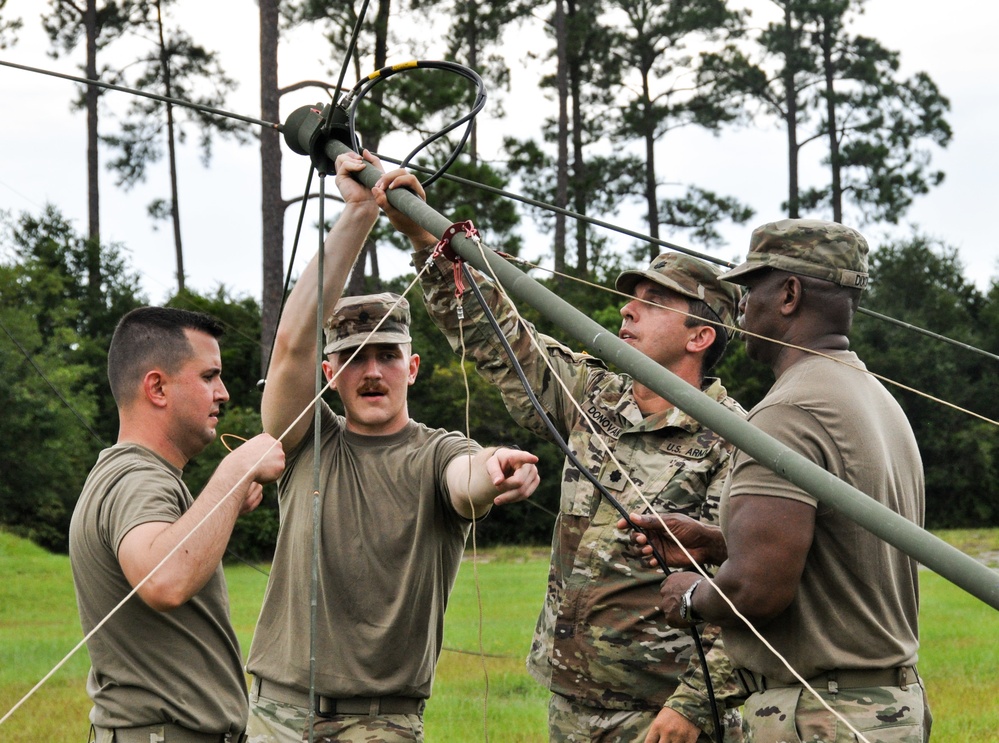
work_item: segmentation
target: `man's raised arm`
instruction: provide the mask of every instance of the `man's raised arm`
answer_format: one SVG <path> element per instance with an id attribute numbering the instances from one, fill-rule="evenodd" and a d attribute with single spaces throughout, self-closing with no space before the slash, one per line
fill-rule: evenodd
<path id="1" fill-rule="evenodd" d="M 291 425 L 283 441 L 285 451 L 289 451 L 297 445 L 308 431 L 312 418 L 308 415 L 300 416 L 315 397 L 315 379 L 317 359 L 316 338 L 316 316 L 318 265 L 318 254 L 312 260 L 299 278 L 289 296 L 279 322 L 261 404 L 261 414 L 264 431 L 279 439 Z M 328 317 L 341 295 L 351 269 L 380 211 L 370 191 L 351 176 L 365 168 L 365 160 L 380 168 L 379 160 L 365 150 L 363 158 L 355 153 L 347 153 L 336 158 L 336 183 L 344 201 L 344 209 L 324 242 L 323 317 Z"/>

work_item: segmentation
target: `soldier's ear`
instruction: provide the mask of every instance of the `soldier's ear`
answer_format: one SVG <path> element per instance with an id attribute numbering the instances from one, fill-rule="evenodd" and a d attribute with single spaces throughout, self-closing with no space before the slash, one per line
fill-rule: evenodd
<path id="1" fill-rule="evenodd" d="M 778 295 L 780 302 L 779 308 L 781 315 L 786 316 L 792 315 L 800 309 L 803 301 L 805 289 L 801 279 L 795 275 L 787 275 L 781 284 L 778 288 Z"/>
<path id="2" fill-rule="evenodd" d="M 690 333 L 686 346 L 687 353 L 699 353 L 706 352 L 713 344 L 717 336 L 718 331 L 714 326 L 708 325 L 701 325 L 692 327 L 687 329 Z"/>
<path id="3" fill-rule="evenodd" d="M 417 354 L 411 354 L 409 358 L 409 371 L 408 384 L 411 385 L 415 383 L 418 373 L 420 362 L 420 356 Z"/>

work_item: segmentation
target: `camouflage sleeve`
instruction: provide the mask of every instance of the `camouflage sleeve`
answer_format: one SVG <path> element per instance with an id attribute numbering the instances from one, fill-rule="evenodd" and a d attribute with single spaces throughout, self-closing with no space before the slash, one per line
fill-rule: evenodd
<path id="1" fill-rule="evenodd" d="M 720 521 L 719 511 L 721 498 L 731 469 L 734 453 L 734 446 L 719 437 L 712 444 L 713 451 L 710 456 L 713 460 L 712 467 L 707 479 L 704 498 L 697 517 L 701 522 L 713 525 L 719 525 Z M 715 399 L 733 413 L 745 418 L 747 413 L 734 399 L 726 395 L 722 387 Z"/>
<path id="2" fill-rule="evenodd" d="M 727 728 L 732 719 L 726 719 L 726 708 L 741 704 L 743 691 L 730 660 L 724 650 L 720 628 L 714 625 L 707 624 L 700 627 L 700 637 L 711 679 L 715 699 L 723 725 Z M 682 675 L 676 691 L 665 704 L 696 724 L 708 735 L 714 736 L 714 721 L 700 657 L 695 651 L 690 660 L 687 669 Z M 699 519 L 704 523 L 718 524 L 720 499 L 731 467 L 733 446 L 720 440 L 714 453 L 716 460 L 708 481 Z M 738 711 L 733 711 L 727 717 L 738 717 Z"/>
<path id="3" fill-rule="evenodd" d="M 420 277 L 428 313 L 456 353 L 464 353 L 473 360 L 480 375 L 498 388 L 511 415 L 518 424 L 547 439 L 551 436 L 534 409 L 496 334 L 473 293 L 468 289 L 460 301 L 464 318 L 459 320 L 452 263 L 444 258 L 438 258 Z M 590 378 L 589 369 L 604 365 L 591 357 L 574 353 L 553 339 L 538 332 L 533 325 L 521 319 L 507 297 L 498 290 L 494 283 L 472 269 L 473 276 L 523 370 L 527 380 L 549 418 L 564 437 L 568 435 L 576 412 L 569 398 L 581 399 Z M 419 273 L 432 255 L 433 246 L 413 252 L 413 263 Z M 548 358 L 547 364 L 538 349 L 539 344 Z M 553 376 L 552 367 L 568 391 Z"/>
<path id="4" fill-rule="evenodd" d="M 744 692 L 731 661 L 724 651 L 721 635 L 721 627 L 706 624 L 700 626 L 700 637 L 711 679 L 713 693 L 719 716 L 726 734 L 724 740 L 730 740 L 729 733 L 741 730 L 741 717 L 737 708 L 743 701 Z M 675 692 L 663 705 L 679 713 L 699 727 L 704 733 L 714 739 L 715 735 L 714 717 L 699 655 L 695 652 L 692 657 L 688 669 L 682 676 Z"/>
<path id="5" fill-rule="evenodd" d="M 718 526 L 720 522 L 720 500 L 731 468 L 733 452 L 733 447 L 725 441 L 719 441 L 716 450 L 716 460 L 709 476 L 705 492 L 705 496 L 700 508 L 698 518 L 701 522 Z"/>

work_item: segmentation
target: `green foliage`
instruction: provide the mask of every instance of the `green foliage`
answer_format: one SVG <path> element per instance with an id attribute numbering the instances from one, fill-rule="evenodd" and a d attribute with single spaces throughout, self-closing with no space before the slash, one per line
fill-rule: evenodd
<path id="1" fill-rule="evenodd" d="M 240 141 L 249 141 L 243 128 L 230 120 L 191 109 L 136 97 L 130 105 L 128 119 L 123 123 L 119 134 L 101 136 L 102 141 L 118 151 L 118 156 L 108 162 L 108 168 L 118 173 L 117 185 L 129 188 L 144 180 L 148 167 L 161 160 L 166 142 L 163 135 L 170 135 L 165 110 L 169 107 L 177 125 L 174 135 L 181 144 L 186 141 L 187 133 L 180 123 L 187 120 L 197 125 L 203 162 L 206 166 L 210 160 L 213 133 L 232 137 Z M 179 30 L 162 51 L 171 66 L 169 80 L 164 80 L 163 60 L 153 54 L 147 61 L 147 68 L 133 84 L 137 88 L 219 109 L 225 105 L 225 93 L 236 87 L 235 81 L 225 75 L 219 65 L 216 53 L 205 50 Z M 197 94 L 197 86 L 209 80 L 214 90 L 205 94 Z M 163 207 L 156 207 L 154 202 L 151 213 L 155 216 L 164 212 Z"/>
<path id="2" fill-rule="evenodd" d="M 0 50 L 14 46 L 17 42 L 17 33 L 23 25 L 22 19 L 18 18 L 0 18 Z M 0 13 L 4 10 L 7 0 L 0 0 Z"/>
<path id="3" fill-rule="evenodd" d="M 52 41 L 54 57 L 61 53 L 68 54 L 74 50 L 86 33 L 84 26 L 86 5 L 82 6 L 69 0 L 49 0 L 50 9 L 47 15 L 42 16 L 43 27 Z M 144 6 L 148 5 L 148 0 L 108 0 L 102 3 L 94 0 L 96 32 L 95 42 L 99 51 L 131 29 L 144 13 Z"/>
<path id="4" fill-rule="evenodd" d="M 54 207 L 48 206 L 39 217 L 24 213 L 16 220 L 5 216 L 0 250 L 5 257 L 0 267 L 0 316 L 5 330 L 0 345 L 0 403 L 5 411 L 5 424 L 0 431 L 0 463 L 6 476 L 0 482 L 0 522 L 52 549 L 65 549 L 69 519 L 82 483 L 100 448 L 117 437 L 117 417 L 105 376 L 106 351 L 118 317 L 139 304 L 137 277 L 129 271 L 116 246 L 96 246 L 79 235 Z M 91 262 L 97 261 L 102 284 L 96 288 L 89 283 Z"/>
<path id="5" fill-rule="evenodd" d="M 577 214 L 604 217 L 617 212 L 624 201 L 645 204 L 648 234 L 658 238 L 662 224 L 707 245 L 720 241 L 717 225 L 723 221 L 745 222 L 753 212 L 735 199 L 688 185 L 682 194 L 662 196 L 663 172 L 655 157 L 655 143 L 672 129 L 694 124 L 715 130 L 739 113 L 724 89 L 707 76 L 691 87 L 691 72 L 699 67 L 698 59 L 687 47 L 741 33 L 743 13 L 730 11 L 724 2 L 705 0 L 689 3 L 657 3 L 646 0 L 618 0 L 612 3 L 588 2 L 568 4 L 563 33 L 553 24 L 556 45 L 565 50 L 566 125 L 553 118 L 546 122 L 543 141 L 509 136 L 504 143 L 511 173 L 517 174 L 524 192 L 537 201 L 566 206 Z M 529 207 L 545 232 L 555 232 L 555 269 L 570 263 L 568 242 L 575 242 L 574 274 L 585 277 L 604 246 L 606 237 L 578 219 L 561 237 L 562 217 L 542 209 Z M 661 251 L 656 245 L 646 243 L 644 255 L 652 259 Z M 557 75 L 542 79 L 542 86 L 559 89 Z M 626 148 L 634 141 L 642 147 L 643 156 L 631 155 Z M 559 169 L 566 169 L 567 183 L 558 182 Z M 566 156 L 548 152 L 550 144 Z"/>
<path id="6" fill-rule="evenodd" d="M 443 14 L 451 21 L 446 36 L 450 43 L 445 59 L 453 59 L 474 69 L 483 77 L 490 89 L 508 88 L 510 78 L 510 71 L 507 60 L 501 55 L 490 52 L 499 42 L 504 31 L 513 23 L 529 15 L 538 4 L 538 0 L 518 0 L 514 2 L 490 3 L 468 2 L 464 0 L 452 0 L 446 3 L 439 0 L 411 0 L 410 7 L 423 15 L 423 20 L 431 23 Z M 493 101 L 496 115 L 503 116 L 498 102 Z"/>
<path id="7" fill-rule="evenodd" d="M 196 127 L 202 162 L 207 167 L 211 159 L 213 138 L 218 135 L 243 143 L 251 141 L 244 123 L 191 108 L 141 97 L 133 97 L 118 133 L 101 135 L 100 140 L 119 154 L 107 162 L 107 168 L 117 175 L 116 185 L 129 189 L 145 180 L 149 167 L 162 159 L 165 150 L 169 152 L 171 181 L 174 185 L 170 199 L 155 198 L 146 211 L 156 221 L 176 216 L 176 175 L 175 146 L 186 142 L 190 127 Z M 217 53 L 200 45 L 182 29 L 169 27 L 163 12 L 174 0 L 158 0 L 154 2 L 137 4 L 132 23 L 157 41 L 139 61 L 138 72 L 130 82 L 131 87 L 186 101 L 199 106 L 221 109 L 226 106 L 226 95 L 237 87 L 236 81 L 227 75 L 220 64 Z"/>
<path id="8" fill-rule="evenodd" d="M 996 426 L 915 393 L 915 389 L 993 420 L 999 419 L 999 407 L 994 394 L 995 360 L 933 340 L 920 339 L 909 330 L 860 313 L 856 318 L 852 337 L 853 345 L 870 370 L 911 389 L 889 386 L 910 419 L 923 456 L 927 487 L 926 523 L 932 528 L 999 524 L 999 485 L 997 479 L 999 436 Z M 995 326 L 982 320 L 996 317 L 993 303 L 964 278 L 955 250 L 918 235 L 911 240 L 884 245 L 871 255 L 872 285 L 861 302 L 864 307 L 976 347 L 988 347 L 988 340 L 995 337 Z"/>
<path id="9" fill-rule="evenodd" d="M 117 321 L 128 311 L 145 303 L 135 274 L 130 271 L 117 246 L 95 246 L 76 232 L 54 207 L 47 207 L 39 218 L 29 214 L 3 220 L 0 273 L 0 403 L 6 414 L 0 433 L 0 523 L 52 549 L 65 550 L 69 520 L 80 489 L 99 451 L 117 439 L 118 415 L 106 379 L 106 355 Z M 214 296 L 202 297 L 185 291 L 167 304 L 216 315 L 229 329 L 221 344 L 225 382 L 232 401 L 225 406 L 219 429 L 248 438 L 260 432 L 258 373 L 260 366 L 260 311 L 255 299 L 232 296 L 221 286 Z M 278 524 L 272 485 L 264 505 L 240 522 L 231 543 L 232 551 L 252 557 L 270 557 Z M 198 494 L 226 452 L 218 443 L 190 463 L 184 475 L 193 493 Z M 91 264 L 96 254 L 102 283 L 95 289 L 89 282 Z"/>
<path id="10" fill-rule="evenodd" d="M 751 360 L 747 356 L 743 340 L 738 336 L 731 340 L 722 359 L 709 374 L 720 378 L 729 395 L 736 399 L 747 412 L 763 398 L 772 385 L 774 380 L 772 372 L 767 366 Z"/>
<path id="11" fill-rule="evenodd" d="M 889 50 L 873 39 L 849 34 L 848 25 L 862 10 L 863 0 L 775 0 L 782 17 L 759 32 L 751 45 L 730 44 L 722 51 L 708 54 L 699 73 L 699 83 L 714 85 L 717 92 L 742 105 L 744 117 L 753 118 L 759 113 L 779 120 L 787 133 L 789 195 L 784 207 L 792 218 L 823 207 L 840 221 L 846 204 L 851 202 L 865 221 L 899 221 L 915 198 L 941 182 L 944 174 L 929 169 L 930 151 L 921 147 L 925 141 L 944 148 L 952 135 L 945 117 L 950 104 L 925 72 L 900 80 L 898 53 Z M 824 143 L 829 177 L 826 182 L 806 189 L 799 182 L 799 158 L 805 145 L 815 142 Z"/>
<path id="12" fill-rule="evenodd" d="M 242 443 L 239 439 L 249 439 L 262 431 L 258 404 L 252 407 L 239 404 L 238 398 L 233 397 L 226 405 L 218 425 L 219 438 L 195 458 L 189 462 L 184 472 L 184 480 L 191 492 L 197 496 L 207 483 L 223 458 Z M 253 511 L 240 517 L 237 521 L 229 541 L 226 559 L 256 561 L 270 559 L 273 555 L 279 523 L 276 484 L 264 486 L 264 497 L 262 503 Z M 227 376 L 223 362 L 223 379 Z"/>
<path id="13" fill-rule="evenodd" d="M 833 143 L 825 161 L 832 169 L 831 184 L 802 193 L 802 207 L 810 210 L 821 204 L 830 204 L 839 215 L 843 196 L 848 196 L 867 222 L 888 221 L 896 224 L 917 197 L 943 181 L 943 172 L 929 170 L 930 153 L 918 145 L 925 139 L 939 147 L 947 147 L 952 133 L 945 116 L 951 106 L 925 71 L 905 80 L 899 79 L 899 55 L 870 38 L 850 35 L 845 30 L 851 3 L 841 1 L 822 3 L 806 17 L 816 26 L 815 45 L 821 57 L 826 85 L 817 91 L 811 104 L 824 113 L 819 127 Z"/>
<path id="14" fill-rule="evenodd" d="M 0 468 L 5 474 L 0 480 L 0 523 L 50 549 L 65 550 L 70 514 L 82 483 L 80 473 L 88 470 L 101 446 L 86 430 L 95 413 L 95 401 L 88 389 L 89 369 L 67 360 L 64 354 L 43 344 L 29 310 L 6 306 L 7 291 L 2 291 L 4 306 L 0 307 L 4 334 L 0 339 L 0 404 L 4 411 L 4 424 L 0 429 Z M 9 268 L 0 268 L 0 284 L 7 289 Z M 62 398 L 53 395 L 53 388 L 61 392 Z"/>
<path id="15" fill-rule="evenodd" d="M 167 305 L 212 314 L 226 325 L 226 333 L 220 340 L 222 363 L 222 377 L 231 399 L 224 405 L 218 428 L 220 439 L 187 464 L 184 479 L 194 496 L 199 494 L 229 450 L 225 447 L 236 448 L 241 441 L 221 435 L 228 433 L 246 440 L 262 432 L 259 409 L 262 390 L 259 385 L 260 353 L 259 340 L 261 323 L 260 308 L 255 300 L 247 296 L 232 296 L 225 287 L 219 287 L 213 296 L 201 296 L 185 291 L 171 298 Z M 239 518 L 229 541 L 228 558 L 240 560 L 259 560 L 272 558 L 279 522 L 276 485 L 272 484 L 264 487 L 264 500 L 256 510 Z"/>
<path id="16" fill-rule="evenodd" d="M 635 184 L 640 181 L 644 165 L 638 157 L 616 153 L 612 155 L 588 154 L 584 165 L 569 181 L 567 188 L 567 208 L 574 220 L 571 232 L 575 241 L 576 259 L 573 265 L 566 265 L 562 273 L 589 281 L 600 282 L 610 269 L 620 264 L 622 257 L 608 252 L 610 240 L 607 231 L 597 230 L 586 220 L 587 215 L 607 215 L 616 212 L 622 202 L 635 196 Z M 537 140 L 506 137 L 503 146 L 509 157 L 507 169 L 519 179 L 520 192 L 538 204 L 526 203 L 525 208 L 539 232 L 557 235 L 560 216 L 542 205 L 555 203 L 557 162 Z M 555 286 L 565 286 L 564 277 L 556 277 Z M 646 251 L 648 243 L 643 241 L 642 248 Z"/>
<path id="17" fill-rule="evenodd" d="M 698 0 L 694 2 L 655 2 L 651 0 L 616 0 L 610 5 L 623 11 L 626 21 L 608 32 L 610 44 L 623 58 L 622 81 L 636 75 L 641 85 L 622 86 L 623 90 L 635 89 L 610 116 L 615 125 L 609 134 L 620 140 L 634 139 L 644 143 L 645 161 L 640 171 L 635 174 L 632 187 L 635 195 L 643 198 L 649 210 L 649 234 L 658 238 L 661 224 L 684 232 L 697 242 L 710 245 L 722 242 L 716 225 L 725 220 L 743 223 L 752 216 L 753 211 L 732 197 L 722 196 L 689 184 L 682 196 L 659 197 L 663 169 L 656 163 L 654 143 L 671 130 L 694 124 L 715 132 L 738 116 L 722 89 L 697 73 L 704 52 L 695 56 L 690 47 L 711 45 L 723 38 L 740 35 L 746 12 L 732 12 L 723 0 Z M 648 245 L 648 257 L 653 259 L 660 251 L 653 245 Z M 699 79 L 693 87 L 689 82 L 692 74 Z"/>
<path id="18" fill-rule="evenodd" d="M 686 230 L 695 243 L 708 247 L 718 247 L 726 244 L 718 229 L 719 222 L 728 221 L 743 225 L 755 214 L 754 210 L 733 197 L 725 197 L 708 190 L 691 185 L 681 197 L 659 200 L 659 210 L 662 223 L 679 230 Z M 649 259 L 655 258 L 660 252 L 657 246 L 649 245 Z"/>
<path id="19" fill-rule="evenodd" d="M 259 386 L 261 315 L 259 303 L 247 294 L 233 295 L 225 286 L 219 286 L 213 295 L 201 296 L 185 290 L 171 298 L 166 305 L 211 314 L 223 322 L 227 332 L 220 341 L 223 373 L 223 379 L 230 396 L 230 405 L 258 410 L 262 392 Z M 255 432 L 260 432 L 259 421 Z"/>

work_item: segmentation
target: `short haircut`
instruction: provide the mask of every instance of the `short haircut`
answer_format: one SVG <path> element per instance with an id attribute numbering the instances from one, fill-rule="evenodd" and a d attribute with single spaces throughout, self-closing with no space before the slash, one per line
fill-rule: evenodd
<path id="1" fill-rule="evenodd" d="M 688 315 L 685 320 L 684 327 L 692 327 L 702 325 L 709 325 L 715 329 L 715 339 L 704 355 L 702 363 L 702 375 L 713 369 L 723 356 L 727 346 L 729 330 L 722 324 L 718 314 L 706 303 L 700 299 L 686 298 L 688 303 Z"/>
<path id="2" fill-rule="evenodd" d="M 185 333 L 188 329 L 201 332 L 219 339 L 224 333 L 224 327 L 219 320 L 207 314 L 168 307 L 141 307 L 131 311 L 122 317 L 115 330 L 108 353 L 108 378 L 112 394 L 119 407 L 130 401 L 140 381 L 151 368 L 159 367 L 168 372 L 176 371 L 191 355 L 192 347 Z"/>

